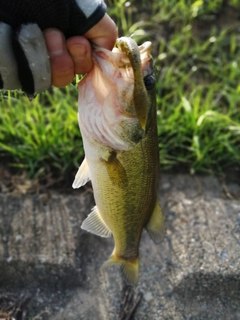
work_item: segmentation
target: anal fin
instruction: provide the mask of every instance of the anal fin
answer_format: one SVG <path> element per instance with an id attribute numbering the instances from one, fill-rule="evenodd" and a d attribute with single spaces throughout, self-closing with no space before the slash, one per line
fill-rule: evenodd
<path id="1" fill-rule="evenodd" d="M 87 183 L 90 179 L 89 173 L 89 169 L 88 164 L 86 158 L 85 158 L 79 168 L 75 176 L 74 182 L 73 182 L 72 186 L 74 189 L 79 188 Z"/>
<path id="2" fill-rule="evenodd" d="M 81 226 L 81 229 L 85 230 L 92 233 L 102 237 L 109 237 L 111 236 L 111 232 L 106 225 L 102 219 L 98 210 L 97 206 L 95 206 L 92 210 L 90 214 L 88 216 L 83 222 Z"/>
<path id="3" fill-rule="evenodd" d="M 145 228 L 152 240 L 157 244 L 158 244 L 163 240 L 165 232 L 164 231 L 164 223 L 163 214 L 160 206 L 158 200 L 156 200 L 155 206 L 152 214 Z"/>

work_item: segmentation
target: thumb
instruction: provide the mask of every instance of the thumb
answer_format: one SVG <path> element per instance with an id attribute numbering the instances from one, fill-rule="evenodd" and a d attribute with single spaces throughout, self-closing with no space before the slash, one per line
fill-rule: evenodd
<path id="1" fill-rule="evenodd" d="M 83 35 L 90 41 L 95 44 L 101 47 L 103 47 L 107 49 L 112 50 L 118 36 L 118 32 L 117 27 L 113 20 L 106 14 L 105 14 L 103 18 L 94 26 L 87 32 Z"/>

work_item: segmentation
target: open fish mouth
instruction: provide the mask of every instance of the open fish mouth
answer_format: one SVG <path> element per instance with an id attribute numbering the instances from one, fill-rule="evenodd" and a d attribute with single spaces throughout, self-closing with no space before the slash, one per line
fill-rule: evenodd
<path id="1" fill-rule="evenodd" d="M 147 90 L 143 79 L 154 74 L 153 65 L 151 54 L 151 42 L 146 42 L 142 45 L 138 47 L 134 41 L 134 48 L 129 49 L 125 39 L 132 39 L 123 37 L 117 40 L 115 48 L 111 51 L 98 47 L 94 47 L 93 53 L 94 69 L 79 83 L 79 123 L 81 123 L 81 131 L 83 131 L 97 141 L 117 150 L 129 150 L 144 136 L 147 122 L 148 110 L 149 103 Z M 87 104 L 88 108 L 84 108 Z"/>

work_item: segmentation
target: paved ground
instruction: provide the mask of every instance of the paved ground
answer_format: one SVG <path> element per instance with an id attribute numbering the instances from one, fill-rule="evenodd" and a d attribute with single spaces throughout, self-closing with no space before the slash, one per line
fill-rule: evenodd
<path id="1" fill-rule="evenodd" d="M 72 195 L 47 194 L 35 195 L 0 194 L 0 296 L 0 306 L 7 303 L 6 297 L 8 292 L 8 299 L 23 301 L 29 296 L 34 295 L 28 305 L 27 318 L 23 313 L 19 319 L 50 320 L 78 320 L 119 319 L 120 308 L 123 292 L 123 284 L 116 268 L 101 272 L 101 265 L 109 256 L 113 248 L 113 240 L 100 238 L 80 230 L 81 223 L 93 205 L 92 192 L 81 194 L 73 190 Z M 139 285 L 135 290 L 135 301 L 142 292 L 142 298 L 135 312 L 134 320 L 177 319 L 212 319 L 240 319 L 240 184 L 228 184 L 227 189 L 214 177 L 193 177 L 185 175 L 163 175 L 159 193 L 164 211 L 167 231 L 165 241 L 157 246 L 149 238 L 147 234 L 143 234 L 140 251 L 141 256 Z M 120 319 L 128 320 L 126 315 Z"/>

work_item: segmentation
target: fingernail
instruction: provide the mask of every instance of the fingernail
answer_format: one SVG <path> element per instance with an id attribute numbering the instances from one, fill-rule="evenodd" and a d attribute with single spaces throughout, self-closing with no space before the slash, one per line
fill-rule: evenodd
<path id="1" fill-rule="evenodd" d="M 47 36 L 47 44 L 48 50 L 50 54 L 55 56 L 60 55 L 64 52 L 64 40 L 62 35 L 60 32 L 53 30 L 46 32 Z"/>
<path id="2" fill-rule="evenodd" d="M 72 56 L 74 60 L 75 61 L 79 61 L 87 58 L 87 50 L 85 45 L 81 45 L 77 44 L 79 45 L 72 45 L 69 49 Z"/>

